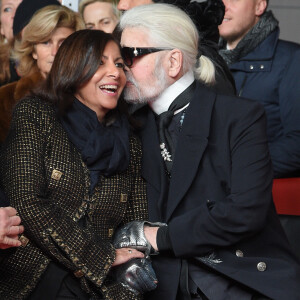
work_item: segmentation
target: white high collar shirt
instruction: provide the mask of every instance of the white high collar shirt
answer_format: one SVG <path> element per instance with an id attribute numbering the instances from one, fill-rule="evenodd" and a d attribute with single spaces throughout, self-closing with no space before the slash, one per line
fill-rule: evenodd
<path id="1" fill-rule="evenodd" d="M 168 110 L 168 109 L 172 103 L 177 97 L 179 95 L 185 90 L 193 83 L 195 79 L 193 71 L 189 71 L 185 74 L 178 80 L 167 88 L 158 98 L 153 101 L 149 103 L 149 105 L 154 112 L 158 115 Z M 187 104 L 187 105 L 178 110 L 173 114 L 175 114 L 186 108 L 189 104 Z"/>

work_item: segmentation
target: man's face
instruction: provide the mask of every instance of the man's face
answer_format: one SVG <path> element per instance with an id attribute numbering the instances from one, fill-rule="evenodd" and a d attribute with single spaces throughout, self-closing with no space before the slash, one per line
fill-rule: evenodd
<path id="1" fill-rule="evenodd" d="M 151 0 L 120 0 L 117 7 L 120 11 L 126 11 L 136 6 L 148 4 L 152 4 L 154 2 Z"/>
<path id="2" fill-rule="evenodd" d="M 134 103 L 145 103 L 150 102 L 157 98 L 170 84 L 166 73 L 165 64 L 165 51 L 148 54 L 135 58 L 131 67 L 126 69 L 126 73 L 127 81 L 124 92 L 124 97 L 126 101 Z M 124 47 L 154 47 L 148 41 L 147 34 L 144 30 L 136 28 L 127 28 L 122 32 L 121 41 L 121 45 Z"/>
<path id="3" fill-rule="evenodd" d="M 219 27 L 219 32 L 221 37 L 227 41 L 228 45 L 231 49 L 235 48 L 238 43 L 257 22 L 258 22 L 259 18 L 263 13 L 265 9 L 266 5 L 266 0 L 223 0 L 225 7 L 225 15 L 222 23 Z"/>

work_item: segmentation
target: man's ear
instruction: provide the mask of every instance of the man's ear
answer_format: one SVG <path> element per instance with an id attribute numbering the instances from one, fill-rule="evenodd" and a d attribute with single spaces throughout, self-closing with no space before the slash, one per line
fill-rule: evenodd
<path id="1" fill-rule="evenodd" d="M 256 6 L 256 16 L 259 17 L 265 12 L 267 5 L 267 1 L 265 0 L 258 0 Z"/>
<path id="2" fill-rule="evenodd" d="M 168 75 L 173 78 L 177 77 L 181 72 L 182 71 L 183 57 L 182 52 L 178 49 L 172 49 L 168 55 Z"/>

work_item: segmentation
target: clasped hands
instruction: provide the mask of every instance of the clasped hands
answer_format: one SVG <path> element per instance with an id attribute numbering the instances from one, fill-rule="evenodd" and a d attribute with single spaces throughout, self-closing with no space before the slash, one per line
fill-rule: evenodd
<path id="1" fill-rule="evenodd" d="M 156 235 L 158 228 L 167 225 L 162 223 L 152 223 L 144 221 L 133 221 L 120 228 L 114 233 L 113 244 L 117 251 L 127 251 L 133 258 L 124 263 L 118 265 L 113 268 L 112 274 L 117 281 L 136 294 L 143 293 L 155 289 L 157 285 L 156 275 L 152 267 L 150 256 L 152 254 L 157 254 Z M 115 265 L 116 261 L 113 266 Z"/>

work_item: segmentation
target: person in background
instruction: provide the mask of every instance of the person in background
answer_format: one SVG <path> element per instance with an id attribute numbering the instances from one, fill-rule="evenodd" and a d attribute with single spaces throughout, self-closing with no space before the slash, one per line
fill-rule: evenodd
<path id="1" fill-rule="evenodd" d="M 280 40 L 278 22 L 271 11 L 267 10 L 268 0 L 257 0 L 231 1 L 223 0 L 226 9 L 224 19 L 219 28 L 221 38 L 219 53 L 227 63 L 235 79 L 238 95 L 254 100 L 264 105 L 267 116 L 267 132 L 270 152 L 272 160 L 275 178 L 292 177 L 300 177 L 300 124 L 299 120 L 300 110 L 300 87 L 299 83 L 300 73 L 300 45 L 290 42 Z"/>
<path id="2" fill-rule="evenodd" d="M 84 28 L 84 24 L 79 15 L 68 8 L 64 6 L 56 5 L 49 5 L 37 11 L 23 30 L 22 39 L 20 42 L 16 42 L 13 57 L 18 63 L 18 71 L 21 76 L 21 80 L 5 85 L 0 88 L 0 141 L 3 142 L 8 132 L 12 115 L 13 108 L 17 102 L 31 91 L 36 86 L 45 79 L 51 68 L 53 61 L 58 49 L 64 40 L 73 32 Z"/>
<path id="3" fill-rule="evenodd" d="M 266 134 L 266 118 L 263 106 L 255 101 L 217 93 L 205 87 L 214 79 L 214 64 L 204 55 L 200 55 L 200 65 L 196 64 L 198 51 L 201 47 L 197 29 L 192 20 L 181 10 L 168 4 L 151 4 L 132 8 L 122 15 L 120 22 L 122 52 L 126 65 L 127 83 L 123 95 L 127 101 L 148 103 L 135 114 L 141 123 L 139 134 L 142 140 L 142 174 L 146 181 L 149 215 L 149 221 L 167 223 L 161 226 L 149 226 L 140 221 L 125 225 L 126 231 L 135 235 L 120 236 L 120 245 L 140 248 L 141 243 L 153 248 L 157 255 L 152 256 L 153 266 L 158 278 L 158 288 L 144 296 L 148 300 L 166 299 L 171 300 L 198 298 L 214 300 L 225 299 L 295 299 L 300 299 L 300 266 L 290 248 L 281 226 L 272 201 L 272 189 L 273 175 Z"/>
<path id="4" fill-rule="evenodd" d="M 274 174 L 274 178 L 300 177 L 300 124 L 299 120 L 300 110 L 300 87 L 299 83 L 300 73 L 300 45 L 279 39 L 280 27 L 271 10 L 267 10 L 269 0 L 255 0 L 233 1 L 223 0 L 226 10 L 223 22 L 219 27 L 221 39 L 219 44 L 220 48 L 219 52 L 228 65 L 234 77 L 238 95 L 259 102 L 264 106 L 267 117 L 267 135 Z M 300 217 L 296 216 L 281 215 L 280 219 L 291 244 L 300 259 Z"/>
<path id="5" fill-rule="evenodd" d="M 134 294 L 125 286 L 111 278 L 109 274 L 113 267 L 121 265 L 134 258 L 144 258 L 144 253 L 131 248 L 115 249 L 112 244 L 113 231 L 121 224 L 134 220 L 147 219 L 147 204 L 145 192 L 145 186 L 140 173 L 141 146 L 137 138 L 132 133 L 120 97 L 126 82 L 123 59 L 120 53 L 120 46 L 113 36 L 102 31 L 85 29 L 75 32 L 63 42 L 56 55 L 51 69 L 42 87 L 38 88 L 32 95 L 21 100 L 15 108 L 11 129 L 0 154 L 1 168 L 0 181 L 5 193 L 12 206 L 16 207 L 25 229 L 23 236 L 24 245 L 1 260 L 0 267 L 0 299 L 63 299 L 141 299 L 141 295 Z"/>
<path id="6" fill-rule="evenodd" d="M 79 11 L 85 23 L 87 29 L 92 29 L 101 30 L 108 33 L 112 33 L 118 23 L 120 14 L 114 1 L 106 0 L 108 1 L 102 0 L 84 0 L 80 2 Z"/>
<path id="7" fill-rule="evenodd" d="M 4 38 L 4 41 L 7 42 L 11 41 L 13 38 L 13 22 L 16 10 L 19 5 L 22 1 L 23 0 L 1 0 L 0 3 L 1 10 L 0 13 L 1 30 L 1 34 Z"/>
<path id="8" fill-rule="evenodd" d="M 13 82 L 19 79 L 19 77 L 16 71 L 15 66 L 12 60 L 10 59 L 11 51 L 13 48 L 14 41 L 13 40 L 13 22 L 16 10 L 18 6 L 22 0 L 0 0 L 0 23 L 1 31 L 0 54 L 0 86 L 8 83 Z"/>
<path id="9" fill-rule="evenodd" d="M 35 12 L 44 7 L 50 5 L 61 5 L 59 1 L 55 0 L 22 0 L 21 4 L 18 7 L 15 14 L 13 25 L 13 33 L 14 37 L 20 39 L 22 34 L 22 31 L 30 21 Z"/>

